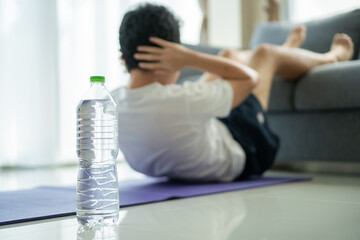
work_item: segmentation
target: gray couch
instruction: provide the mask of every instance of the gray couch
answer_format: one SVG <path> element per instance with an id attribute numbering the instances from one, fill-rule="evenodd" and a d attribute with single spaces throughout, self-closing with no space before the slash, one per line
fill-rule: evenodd
<path id="1" fill-rule="evenodd" d="M 307 38 L 302 47 L 309 50 L 323 53 L 328 51 L 334 34 L 338 32 L 347 33 L 353 39 L 355 46 L 355 53 L 352 61 L 321 66 L 314 69 L 297 81 L 289 81 L 276 77 L 273 85 L 269 109 L 269 119 L 271 127 L 281 137 L 281 146 L 277 158 L 277 162 L 302 161 L 332 161 L 360 163 L 360 55 L 359 51 L 360 39 L 360 9 L 324 19 L 305 23 L 307 27 Z M 289 23 L 267 23 L 258 25 L 251 42 L 251 49 L 263 43 L 281 44 L 294 25 Z M 179 82 L 197 80 L 201 72 L 190 69 L 184 69 L 181 74 Z M 193 49 L 212 54 L 217 54 L 220 49 L 204 46 L 187 46 Z"/>

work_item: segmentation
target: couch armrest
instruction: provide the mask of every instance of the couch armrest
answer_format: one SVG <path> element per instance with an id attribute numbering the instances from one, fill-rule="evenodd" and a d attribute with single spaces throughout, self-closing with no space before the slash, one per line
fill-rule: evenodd
<path id="1" fill-rule="evenodd" d="M 295 89 L 294 100 L 294 105 L 296 110 L 331 110 L 354 109 L 360 109 L 360 60 L 352 60 L 354 61 L 343 62 L 325 65 L 315 68 L 299 80 Z"/>

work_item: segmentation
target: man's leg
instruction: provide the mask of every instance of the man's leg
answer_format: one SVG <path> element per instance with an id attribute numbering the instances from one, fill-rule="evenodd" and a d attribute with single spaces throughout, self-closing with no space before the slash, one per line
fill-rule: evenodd
<path id="1" fill-rule="evenodd" d="M 288 35 L 285 41 L 282 45 L 282 46 L 292 48 L 297 48 L 301 46 L 305 40 L 306 36 L 306 29 L 305 25 L 299 25 L 295 27 L 294 27 Z M 254 51 L 252 50 L 242 50 L 238 51 L 234 50 L 225 50 L 220 53 L 220 54 L 225 57 L 230 58 L 239 62 L 247 65 L 249 64 L 249 60 L 251 57 Z"/>
<path id="2" fill-rule="evenodd" d="M 303 25 L 299 25 L 292 29 L 292 31 L 290 32 L 282 46 L 294 48 L 300 47 L 304 41 L 306 37 L 306 27 Z M 218 55 L 227 58 L 234 60 L 242 64 L 248 65 L 251 57 L 254 51 L 252 50 L 238 50 L 226 49 L 221 51 Z M 218 77 L 214 75 L 206 73 L 204 73 L 201 78 L 202 81 L 210 81 L 218 79 Z"/>
<path id="3" fill-rule="evenodd" d="M 351 59 L 353 52 L 353 43 L 350 37 L 345 34 L 335 34 L 330 51 L 326 53 L 322 54 L 317 53 L 302 49 L 264 44 L 258 47 L 254 52 L 250 58 L 248 66 L 249 66 L 258 71 L 260 80 L 258 86 L 253 91 L 253 93 L 258 99 L 265 111 L 268 109 L 268 105 L 272 83 L 275 74 L 287 79 L 292 80 L 298 78 L 313 68 L 320 65 L 341 61 L 345 61 Z"/>

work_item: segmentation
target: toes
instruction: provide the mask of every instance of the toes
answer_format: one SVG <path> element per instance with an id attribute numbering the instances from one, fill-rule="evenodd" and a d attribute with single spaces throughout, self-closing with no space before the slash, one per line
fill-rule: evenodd
<path id="1" fill-rule="evenodd" d="M 305 31 L 306 30 L 306 26 L 302 24 L 297 26 L 293 29 L 296 30 L 301 31 Z"/>
<path id="2" fill-rule="evenodd" d="M 342 41 L 343 37 L 341 33 L 336 33 L 333 38 L 333 43 L 340 43 Z"/>
<path id="3" fill-rule="evenodd" d="M 297 25 L 299 26 L 295 26 L 292 31 L 293 32 L 301 32 L 302 30 L 302 29 L 301 25 Z"/>
<path id="4" fill-rule="evenodd" d="M 353 46 L 353 42 L 350 36 L 344 33 L 338 33 L 336 34 L 335 34 L 334 38 L 334 42 L 337 43 L 344 43 L 349 46 Z"/>
<path id="5" fill-rule="evenodd" d="M 346 34 L 343 34 L 344 38 L 350 43 L 351 43 L 352 46 L 353 44 L 353 42 L 350 36 Z"/>
<path id="6" fill-rule="evenodd" d="M 304 25 L 302 25 L 303 34 L 304 32 L 306 35 L 307 29 L 308 28 Z"/>
<path id="7" fill-rule="evenodd" d="M 306 31 L 306 26 L 302 24 L 302 25 L 297 26 L 303 31 Z"/>
<path id="8" fill-rule="evenodd" d="M 306 35 L 307 29 L 305 25 L 301 25 L 301 33 L 304 37 Z"/>
<path id="9" fill-rule="evenodd" d="M 338 33 L 334 35 L 332 46 L 331 45 L 331 50 L 335 50 L 335 53 L 336 51 L 338 55 L 337 57 L 339 61 L 345 61 L 351 59 L 351 58 L 353 54 L 353 49 L 354 45 L 352 40 L 351 37 L 346 34 L 342 33 Z"/>
<path id="10" fill-rule="evenodd" d="M 291 32 L 293 34 L 295 34 L 301 37 L 305 37 L 306 33 L 306 29 L 307 30 L 305 25 L 299 25 L 295 27 L 294 27 Z"/>

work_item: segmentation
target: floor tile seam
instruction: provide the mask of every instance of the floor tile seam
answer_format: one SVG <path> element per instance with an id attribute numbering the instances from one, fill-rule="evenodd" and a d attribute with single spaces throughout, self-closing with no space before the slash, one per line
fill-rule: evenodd
<path id="1" fill-rule="evenodd" d="M 120 226 L 122 228 L 123 228 L 139 231 L 153 233 L 157 233 L 164 234 L 172 236 L 181 237 L 186 237 L 186 239 L 192 239 L 194 238 L 190 238 L 192 237 L 187 235 L 181 234 L 175 234 L 164 231 L 148 230 L 147 230 L 140 228 L 132 227 L 128 225 L 124 225 Z M 119 224 L 121 225 L 121 223 Z"/>
<path id="2" fill-rule="evenodd" d="M 265 195 L 261 197 L 268 198 L 276 198 L 283 199 L 300 200 L 316 202 L 317 202 L 336 203 L 341 204 L 345 203 L 348 204 L 360 205 L 360 202 L 347 201 L 343 201 L 327 200 L 315 199 L 301 198 L 289 197 L 277 196 Z"/>
<path id="3" fill-rule="evenodd" d="M 140 208 L 137 208 L 138 207 L 145 208 L 149 208 L 150 210 L 150 212 L 162 212 L 176 209 L 182 209 L 191 206 L 195 206 L 198 204 L 192 203 L 189 205 L 190 204 L 186 204 L 186 206 L 183 205 L 169 208 L 157 209 L 152 209 L 150 206 L 150 205 L 154 204 L 159 204 L 164 202 L 158 202 L 154 203 L 150 203 L 145 205 L 149 205 L 149 206 L 141 205 L 125 207 L 120 209 L 127 211 L 132 211 L 131 209 L 135 209 L 136 208 L 136 210 L 132 210 L 135 211 L 140 211 Z M 143 210 L 147 212 L 143 214 L 145 214 L 149 211 L 145 210 Z M 134 212 L 131 213 L 134 214 Z M 178 200 L 177 198 L 176 200 Z"/>

